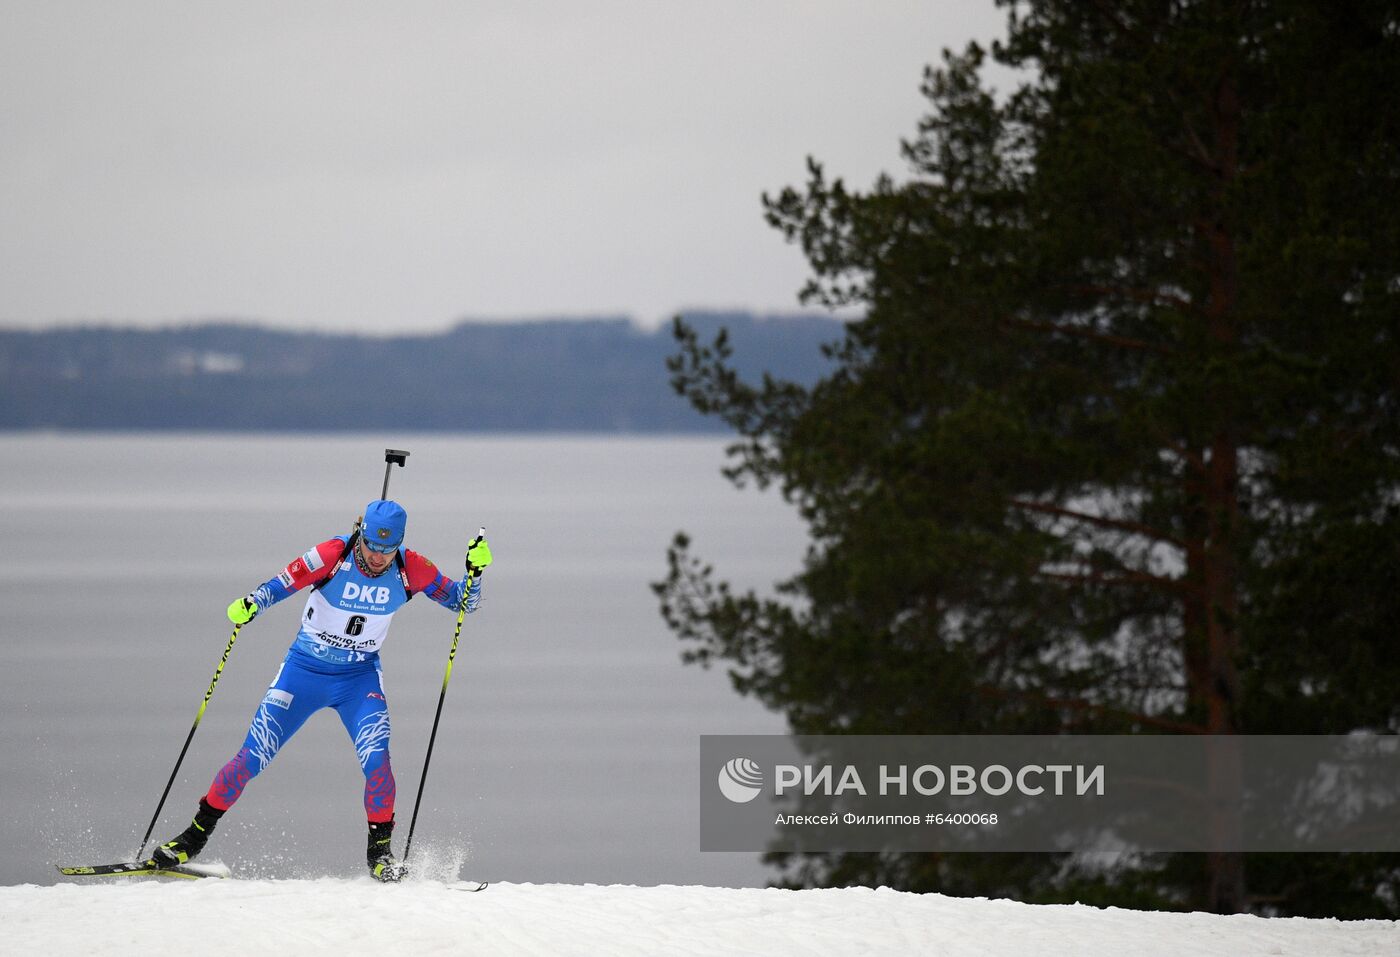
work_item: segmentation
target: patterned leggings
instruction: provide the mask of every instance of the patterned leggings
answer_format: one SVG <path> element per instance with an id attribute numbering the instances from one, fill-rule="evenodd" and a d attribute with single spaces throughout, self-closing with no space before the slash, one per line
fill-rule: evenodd
<path id="1" fill-rule="evenodd" d="M 209 804 L 218 809 L 229 809 L 237 800 L 249 781 L 268 766 L 279 750 L 315 711 L 328 707 L 335 708 L 354 743 L 365 778 L 364 805 L 369 822 L 381 822 L 393 819 L 396 789 L 389 756 L 390 724 L 378 660 L 355 666 L 336 666 L 301 660 L 305 657 L 295 650 L 287 656 L 253 718 L 242 748 L 217 774 L 205 798 Z"/>

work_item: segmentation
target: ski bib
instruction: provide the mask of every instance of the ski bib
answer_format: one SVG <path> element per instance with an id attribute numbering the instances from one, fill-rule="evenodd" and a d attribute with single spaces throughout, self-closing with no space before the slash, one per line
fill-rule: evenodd
<path id="1" fill-rule="evenodd" d="M 307 600 L 294 646 L 319 660 L 332 663 L 349 664 L 369 661 L 376 657 L 385 639 L 393 614 L 411 597 L 397 562 L 379 576 L 371 577 L 361 572 L 352 554 L 347 552 L 339 561 L 336 569 L 323 586 L 312 591 Z"/>

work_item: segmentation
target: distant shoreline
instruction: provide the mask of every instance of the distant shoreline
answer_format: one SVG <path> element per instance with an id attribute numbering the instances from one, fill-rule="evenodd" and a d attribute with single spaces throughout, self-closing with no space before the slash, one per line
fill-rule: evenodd
<path id="1" fill-rule="evenodd" d="M 355 433 L 367 430 L 417 431 L 426 433 L 715 434 L 728 431 L 721 421 L 697 414 L 670 386 L 665 361 L 677 349 L 669 326 L 648 331 L 623 318 L 462 323 L 441 334 L 384 337 L 289 331 L 251 324 L 215 323 L 154 329 L 92 325 L 35 331 L 0 329 L 0 431 L 191 431 L 279 433 Z M 819 315 L 768 316 L 697 312 L 684 317 L 708 341 L 722 328 L 728 331 L 735 370 L 755 383 L 765 373 L 802 384 L 814 383 L 829 367 L 819 347 L 842 338 L 842 321 Z"/>

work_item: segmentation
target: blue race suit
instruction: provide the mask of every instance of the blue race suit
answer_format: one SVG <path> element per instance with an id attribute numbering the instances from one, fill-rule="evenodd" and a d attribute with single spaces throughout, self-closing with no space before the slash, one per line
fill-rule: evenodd
<path id="1" fill-rule="evenodd" d="M 369 822 L 392 820 L 396 790 L 389 754 L 390 723 L 379 658 L 393 614 L 418 591 L 455 612 L 462 601 L 464 582 L 448 579 L 427 558 L 403 547 L 384 573 L 372 577 L 354 553 L 346 554 L 347 536 L 322 543 L 298 558 L 251 595 L 262 610 L 308 585 L 317 585 L 308 597 L 297 635 L 254 716 L 241 749 L 217 774 L 205 798 L 212 807 L 225 810 L 236 802 L 248 782 L 265 768 L 311 714 L 325 707 L 335 708 L 355 747 L 365 779 L 364 805 Z M 468 611 L 475 610 L 480 598 L 480 580 L 475 578 L 466 597 Z"/>

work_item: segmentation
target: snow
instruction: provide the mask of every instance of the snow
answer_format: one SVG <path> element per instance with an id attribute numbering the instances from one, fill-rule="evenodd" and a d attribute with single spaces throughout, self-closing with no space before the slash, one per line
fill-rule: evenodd
<path id="1" fill-rule="evenodd" d="M 469 884 L 422 879 L 388 886 L 362 879 L 164 881 L 147 878 L 0 887 L 0 954 L 199 954 L 204 957 L 261 953 L 347 957 L 358 954 L 627 955 L 935 955 L 939 957 L 1152 957 L 1400 955 L 1400 926 L 1397 922 L 1151 913 L 1077 905 L 1051 906 L 860 888 L 800 891 L 683 886 L 496 884 L 479 893 L 464 893 Z"/>

